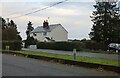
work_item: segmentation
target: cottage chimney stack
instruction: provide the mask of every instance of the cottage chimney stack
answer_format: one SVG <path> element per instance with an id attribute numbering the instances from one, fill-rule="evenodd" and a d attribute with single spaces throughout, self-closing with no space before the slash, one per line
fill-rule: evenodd
<path id="1" fill-rule="evenodd" d="M 47 19 L 46 21 L 44 20 L 43 24 L 43 28 L 48 29 L 49 29 L 49 24 Z"/>

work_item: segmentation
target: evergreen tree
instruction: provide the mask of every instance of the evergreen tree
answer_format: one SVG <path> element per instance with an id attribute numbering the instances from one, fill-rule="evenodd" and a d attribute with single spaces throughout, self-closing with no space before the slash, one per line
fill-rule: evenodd
<path id="1" fill-rule="evenodd" d="M 21 49 L 22 39 L 20 35 L 18 34 L 21 33 L 17 31 L 17 26 L 12 19 L 10 22 L 6 23 L 5 19 L 1 17 L 0 20 L 1 18 L 1 22 L 0 22 L 2 25 L 2 39 L 3 49 L 5 49 L 5 46 L 9 45 L 11 50 L 16 50 Z"/>
<path id="2" fill-rule="evenodd" d="M 30 35 L 30 32 L 35 28 L 32 27 L 32 23 L 29 21 L 26 32 L 27 37 L 31 36 Z"/>
<path id="3" fill-rule="evenodd" d="M 5 29 L 7 25 L 6 24 L 5 18 L 4 20 L 1 16 L 0 18 L 0 26 L 3 26 L 0 28 Z"/>
<path id="4" fill-rule="evenodd" d="M 29 20 L 29 24 L 28 22 L 27 26 L 28 24 L 26 32 L 27 37 L 25 41 L 25 46 L 24 47 L 26 48 L 30 45 L 35 45 L 37 42 L 37 40 L 30 36 L 30 32 L 34 29 L 32 26 L 32 24 Z"/>
<path id="5" fill-rule="evenodd" d="M 16 25 L 12 19 L 9 24 L 10 27 L 16 29 L 17 29 Z"/>
<path id="6" fill-rule="evenodd" d="M 94 40 L 98 42 L 106 42 L 104 43 L 108 44 L 112 42 L 116 43 L 120 43 L 120 19 L 119 8 L 117 6 L 117 2 L 96 2 L 96 5 L 94 5 L 94 8 L 97 10 L 93 11 L 91 18 L 93 23 L 93 26 L 89 35 L 92 41 L 93 40 Z"/>

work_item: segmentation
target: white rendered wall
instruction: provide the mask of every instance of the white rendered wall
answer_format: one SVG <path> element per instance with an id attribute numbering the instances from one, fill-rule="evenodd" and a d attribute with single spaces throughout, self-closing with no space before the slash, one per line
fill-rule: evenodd
<path id="1" fill-rule="evenodd" d="M 36 35 L 35 37 L 32 32 L 31 34 L 29 35 L 32 36 L 39 41 L 43 42 L 48 40 L 45 39 L 45 37 L 53 38 L 53 40 L 58 41 L 68 41 L 68 32 L 61 26 L 59 26 L 57 27 L 50 32 L 49 33 L 48 31 L 46 36 L 43 35 L 43 33 L 35 33 Z"/>
<path id="2" fill-rule="evenodd" d="M 68 41 L 68 35 L 67 31 L 65 31 L 63 27 L 59 26 L 54 29 L 49 33 L 47 34 L 51 37 L 53 37 L 53 40 L 58 41 Z"/>

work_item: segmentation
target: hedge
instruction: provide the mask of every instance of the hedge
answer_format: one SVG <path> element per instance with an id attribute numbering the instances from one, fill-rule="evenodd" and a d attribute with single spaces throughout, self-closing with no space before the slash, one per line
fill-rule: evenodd
<path id="1" fill-rule="evenodd" d="M 6 48 L 6 46 L 10 46 L 9 50 L 21 50 L 22 46 L 22 42 L 21 41 L 18 41 L 14 42 L 2 42 L 2 49 L 5 50 Z"/>
<path id="2" fill-rule="evenodd" d="M 37 48 L 40 49 L 48 49 L 59 50 L 72 51 L 74 49 L 81 50 L 85 47 L 83 43 L 79 42 L 38 42 L 37 44 Z"/>
<path id="3" fill-rule="evenodd" d="M 24 47 L 26 48 L 31 45 L 36 45 L 36 44 L 38 41 L 32 37 L 29 37 L 29 35 L 25 41 L 24 39 L 25 45 Z"/>
<path id="4" fill-rule="evenodd" d="M 73 42 L 38 42 L 37 44 L 37 48 L 40 49 L 48 49 L 59 50 L 72 51 L 74 49 L 76 49 L 80 51 L 81 50 L 87 49 L 90 50 L 107 50 L 108 47 L 105 43 L 101 42 L 100 43 L 93 41 L 86 41 L 84 42 L 77 41 Z"/>
<path id="5" fill-rule="evenodd" d="M 108 44 L 107 46 L 104 42 L 100 42 L 90 41 L 87 41 L 83 42 L 85 45 L 85 49 L 94 50 L 107 50 L 108 48 Z"/>

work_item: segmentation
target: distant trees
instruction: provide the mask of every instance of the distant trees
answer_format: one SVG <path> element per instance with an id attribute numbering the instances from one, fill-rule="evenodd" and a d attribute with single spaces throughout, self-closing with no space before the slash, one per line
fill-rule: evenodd
<path id="1" fill-rule="evenodd" d="M 28 25 L 27 27 L 26 34 L 28 38 L 30 36 L 30 32 L 34 29 L 32 26 L 32 22 L 28 21 L 30 22 L 26 25 Z"/>
<path id="2" fill-rule="evenodd" d="M 25 46 L 24 47 L 26 48 L 30 45 L 35 45 L 37 41 L 37 40 L 30 36 L 31 31 L 35 30 L 34 29 L 33 25 L 32 27 L 32 22 L 29 21 L 27 25 L 28 25 L 27 28 L 26 33 L 27 37 L 25 41 Z"/>
<path id="3" fill-rule="evenodd" d="M 112 42 L 116 43 L 120 43 L 120 19 L 119 8 L 117 7 L 117 3 L 115 2 L 96 2 L 96 5 L 94 5 L 94 8 L 97 10 L 93 11 L 91 18 L 93 23 L 93 26 L 89 35 L 92 41 L 93 40 L 99 42 L 106 42 L 104 43 L 108 44 Z"/>
<path id="4" fill-rule="evenodd" d="M 0 17 L 1 21 L 2 24 L 1 25 L 2 27 L 1 28 L 2 28 L 2 44 L 3 44 L 3 49 L 5 49 L 5 46 L 10 46 L 10 49 L 15 50 L 15 49 L 21 49 L 22 39 L 21 36 L 19 34 L 20 32 L 17 31 L 17 25 L 14 23 L 14 21 L 12 20 L 10 22 L 8 21 L 8 24 L 4 18 Z M 17 44 L 17 46 L 14 45 Z M 14 47 L 13 47 L 14 46 Z M 17 47 L 18 46 L 18 47 Z"/>

